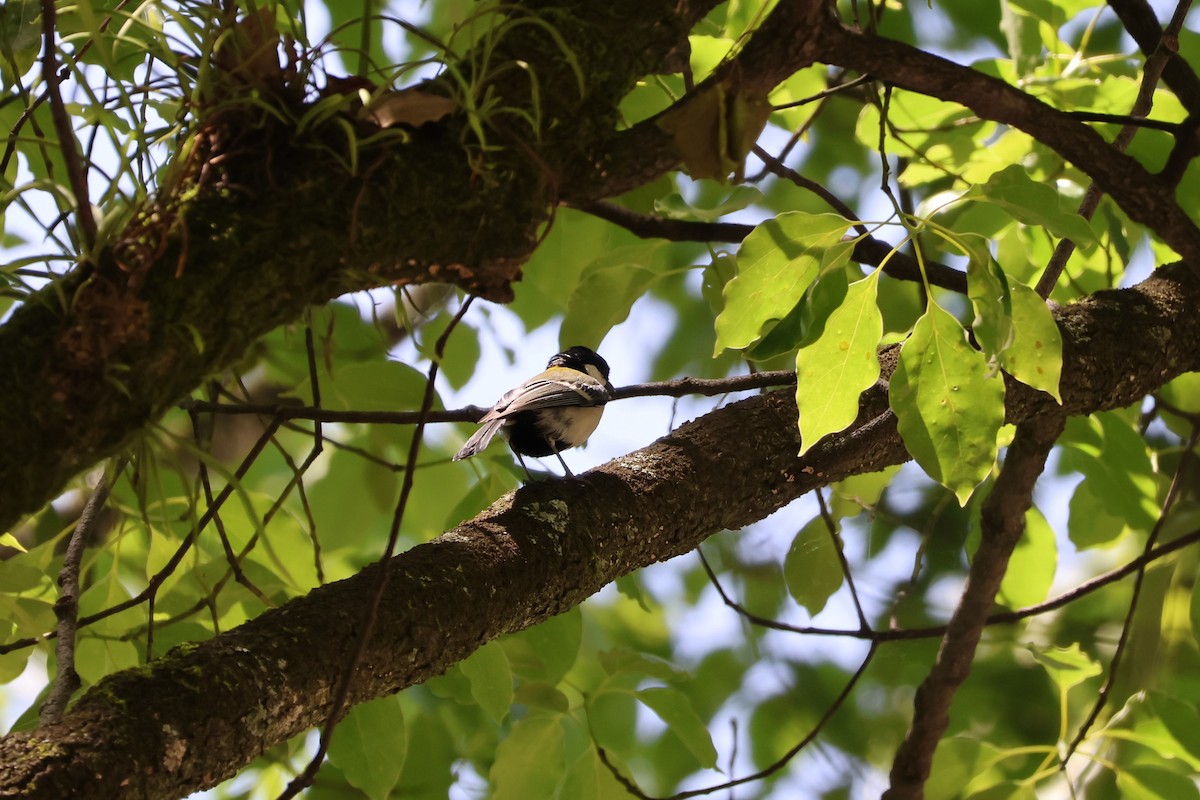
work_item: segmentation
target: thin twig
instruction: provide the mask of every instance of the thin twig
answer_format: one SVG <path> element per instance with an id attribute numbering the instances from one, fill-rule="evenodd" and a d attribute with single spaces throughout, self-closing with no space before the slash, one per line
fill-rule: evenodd
<path id="1" fill-rule="evenodd" d="M 43 78 L 46 82 L 54 125 L 76 203 L 76 217 L 87 251 L 91 250 L 95 244 L 97 235 L 97 226 L 90 203 L 86 171 L 81 159 L 68 113 L 62 98 L 56 53 L 56 9 L 55 0 L 42 0 L 42 22 L 44 41 L 43 64 Z"/>
<path id="2" fill-rule="evenodd" d="M 275 605 L 258 586 L 253 583 L 241 569 L 240 562 L 234 553 L 225 528 L 223 520 L 219 512 L 213 512 L 212 521 L 218 533 L 227 562 L 232 570 L 236 581 L 257 597 L 268 609 Z M 198 460 L 198 478 L 201 484 L 206 506 L 212 508 L 214 504 L 214 497 L 207 464 L 204 458 Z M 199 416 L 196 412 L 189 412 L 194 437 L 199 445 L 202 434 Z M 212 425 L 207 430 L 207 441 L 211 444 Z"/>
<path id="3" fill-rule="evenodd" d="M 1178 34 L 1192 0 L 1180 0 L 1172 20 L 1162 34 L 1158 45 L 1153 53 L 1146 59 L 1143 70 L 1143 78 L 1129 116 L 1123 119 L 1124 125 L 1110 145 L 1119 152 L 1125 152 L 1140 127 L 1158 127 L 1147 123 L 1145 117 L 1153 107 L 1154 93 L 1167 62 L 1178 49 Z M 1059 240 L 1035 288 L 1036 292 L 1044 299 L 1051 294 L 1076 247 L 1076 243 L 1070 237 Z M 1086 190 L 1077 210 L 1077 214 L 1086 220 L 1091 220 L 1105 194 L 1094 180 Z M 1169 41 L 1175 41 L 1174 50 L 1164 44 Z"/>
<path id="4" fill-rule="evenodd" d="M 54 609 L 57 618 L 56 673 L 46 701 L 40 711 L 40 722 L 44 725 L 59 721 L 71 697 L 81 684 L 80 678 L 75 668 L 75 649 L 78 626 L 78 607 L 82 556 L 87 545 L 93 538 L 98 517 L 108 498 L 111 484 L 106 475 L 102 473 L 71 534 L 57 580 L 60 590 Z M 120 459 L 113 468 L 113 481 L 124 468 L 125 459 Z"/>
<path id="5" fill-rule="evenodd" d="M 343 411 L 314 408 L 307 406 L 276 404 L 232 404 L 190 399 L 180 403 L 179 408 L 190 411 L 219 414 L 249 414 L 269 416 L 280 421 L 299 419 L 327 422 L 377 424 L 416 424 L 422 421 L 421 411 Z M 649 396 L 664 396 L 679 397 L 691 395 L 712 396 L 738 391 L 746 391 L 772 387 L 794 385 L 796 379 L 794 371 L 770 371 L 717 379 L 680 378 L 675 380 L 631 385 L 618 388 L 613 393 L 614 399 Z M 427 423 L 456 422 L 476 422 L 488 410 L 475 406 L 468 406 L 457 410 L 430 411 L 423 420 Z"/>
<path id="6" fill-rule="evenodd" d="M 872 643 L 865 657 L 851 678 L 810 731 L 799 741 L 774 762 L 763 769 L 749 775 L 704 788 L 682 791 L 664 798 L 656 798 L 645 793 L 630 779 L 623 775 L 609 759 L 603 747 L 597 746 L 597 753 L 601 761 L 615 778 L 629 792 L 642 800 L 680 800 L 707 795 L 737 786 L 762 780 L 778 772 L 816 738 L 848 698 L 872 661 L 878 646 Z"/>
<path id="7" fill-rule="evenodd" d="M 684 241 L 740 243 L 756 226 L 737 223 L 669 219 L 639 213 L 610 202 L 598 201 L 575 207 L 582 211 L 620 226 L 642 238 L 660 238 L 669 241 Z M 886 242 L 872 236 L 858 236 L 855 240 L 851 258 L 862 265 L 881 266 L 886 275 L 900 280 L 921 281 L 921 269 L 913 257 L 897 250 Z M 944 264 L 929 262 L 927 268 L 929 283 L 962 294 L 966 294 L 966 277 L 964 273 Z M 797 174 L 781 165 L 781 169 L 791 174 Z"/>
<path id="8" fill-rule="evenodd" d="M 870 626 L 861 603 L 854 581 L 850 566 L 844 552 L 843 541 L 837 530 L 837 525 L 826 503 L 821 490 L 817 489 L 815 493 L 817 499 L 820 515 L 826 526 L 836 553 L 862 630 L 870 630 Z"/>
<path id="9" fill-rule="evenodd" d="M 782 163 L 760 146 L 756 145 L 752 151 L 772 173 L 816 195 L 834 210 L 852 224 L 857 233 L 863 236 L 869 236 L 871 231 L 860 221 L 857 214 L 843 201 L 822 185 L 804 176 Z"/>
<path id="10" fill-rule="evenodd" d="M 896 753 L 890 774 L 890 785 L 883 796 L 884 800 L 920 800 L 931 767 L 934 751 L 949 722 L 949 710 L 958 689 L 969 675 L 976 650 L 1012 553 L 1025 528 L 1025 513 L 1031 505 L 1033 488 L 1044 468 L 1046 459 L 1063 426 L 1064 416 L 1054 413 L 1019 424 L 1003 466 L 981 510 L 982 537 L 973 559 L 962 595 L 949 623 L 935 662 L 915 694 L 913 716 L 907 733 Z"/>
<path id="11" fill-rule="evenodd" d="M 311 785 L 326 757 L 331 740 L 349 697 L 352 682 L 377 622 L 379 610 L 390 574 L 390 564 L 398 540 L 401 525 L 413 487 L 417 463 L 427 419 L 436 398 L 435 381 L 448 338 L 470 306 L 474 296 L 469 295 L 436 342 L 428 374 L 418 422 L 413 433 L 399 498 L 396 504 L 387 544 L 377 563 L 378 571 L 372 599 L 360 626 L 354 649 L 337 681 L 317 750 L 302 772 L 293 779 L 279 796 L 277 800 L 289 800 Z"/>

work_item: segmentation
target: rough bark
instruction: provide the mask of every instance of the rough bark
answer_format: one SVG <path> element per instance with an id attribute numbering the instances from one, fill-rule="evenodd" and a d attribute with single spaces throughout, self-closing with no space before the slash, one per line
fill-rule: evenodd
<path id="1" fill-rule="evenodd" d="M 689 551 L 715 531 L 739 528 L 764 517 L 810 490 L 855 473 L 874 471 L 908 458 L 885 406 L 885 392 L 880 386 L 865 395 L 857 429 L 826 439 L 798 460 L 794 393 L 785 391 L 756 396 L 711 413 L 649 446 L 588 473 L 585 480 L 535 483 L 503 498 L 477 518 L 395 558 L 379 621 L 351 693 L 353 703 L 391 693 L 433 677 L 497 636 L 525 628 L 574 606 L 620 575 Z M 171 798 L 218 783 L 270 747 L 320 722 L 376 579 L 370 568 L 350 579 L 327 585 L 202 644 L 180 647 L 150 665 L 110 676 L 85 693 L 57 725 L 0 739 L 0 798 Z M 1200 280 L 1184 265 L 1172 265 L 1133 289 L 1105 292 L 1056 312 L 1066 342 L 1062 411 L 1073 416 L 1128 405 L 1182 372 L 1200 369 Z M 1007 411 L 1012 423 L 1059 411 L 1050 397 L 1010 382 Z M 886 376 L 893 364 L 890 351 L 882 359 Z"/>

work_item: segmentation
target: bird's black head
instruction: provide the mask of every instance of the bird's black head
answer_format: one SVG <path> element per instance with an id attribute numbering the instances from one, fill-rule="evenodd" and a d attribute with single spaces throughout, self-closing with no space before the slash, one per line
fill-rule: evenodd
<path id="1" fill-rule="evenodd" d="M 564 367 L 590 374 L 599 373 L 599 379 L 606 383 L 609 379 L 610 369 L 608 364 L 604 359 L 591 349 L 583 346 L 574 346 L 550 358 L 547 367 Z M 589 371 L 588 366 L 594 368 Z"/>

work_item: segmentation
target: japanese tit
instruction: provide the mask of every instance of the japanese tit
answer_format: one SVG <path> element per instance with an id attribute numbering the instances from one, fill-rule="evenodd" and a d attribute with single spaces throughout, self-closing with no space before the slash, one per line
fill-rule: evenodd
<path id="1" fill-rule="evenodd" d="M 611 398 L 610 369 L 606 361 L 588 347 L 574 346 L 552 357 L 544 371 L 504 394 L 479 421 L 481 426 L 455 455 L 454 460 L 467 458 L 483 451 L 497 432 L 503 433 L 528 476 L 529 472 L 522 456 L 545 457 L 553 454 L 558 458 L 568 476 L 574 476 L 561 457 L 561 451 L 583 444 L 597 427 L 605 405 Z"/>

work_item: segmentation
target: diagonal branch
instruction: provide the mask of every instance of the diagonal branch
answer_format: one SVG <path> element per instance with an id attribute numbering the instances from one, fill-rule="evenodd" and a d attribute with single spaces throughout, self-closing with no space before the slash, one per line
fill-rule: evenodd
<path id="1" fill-rule="evenodd" d="M 913 717 L 907 734 L 896 754 L 890 776 L 890 786 L 883 796 L 884 800 L 921 800 L 925 781 L 929 775 L 936 747 L 949 722 L 949 712 L 955 693 L 969 675 L 976 648 L 986 625 L 1012 552 L 1025 529 L 1025 512 L 1031 507 L 1033 489 L 1053 445 L 1062 431 L 1064 420 L 1061 414 L 1050 413 L 1019 424 L 1002 469 L 982 508 L 982 538 L 974 556 L 959 604 L 951 618 L 934 665 L 916 692 Z"/>
<path id="2" fill-rule="evenodd" d="M 53 122 L 76 203 L 76 216 L 87 250 L 91 250 L 96 241 L 97 225 L 90 203 L 87 176 L 67 111 L 62 96 L 57 60 L 56 29 L 57 11 L 55 0 L 41 0 L 44 45 L 42 70 L 50 103 Z"/>

